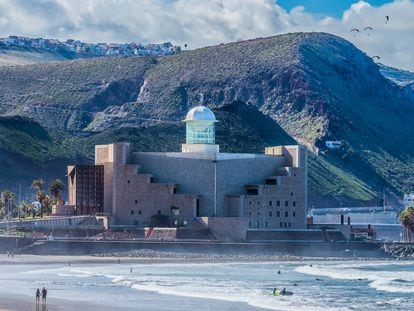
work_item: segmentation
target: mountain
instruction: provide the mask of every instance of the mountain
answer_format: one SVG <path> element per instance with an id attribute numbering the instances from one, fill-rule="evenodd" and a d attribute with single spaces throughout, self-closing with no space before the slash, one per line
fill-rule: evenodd
<path id="1" fill-rule="evenodd" d="M 190 107 L 201 102 L 214 109 L 219 119 L 217 137 L 223 151 L 262 152 L 265 145 L 300 142 L 308 146 L 311 151 L 309 166 L 310 205 L 317 206 L 379 204 L 384 190 L 388 199 L 394 199 L 414 186 L 414 127 L 411 121 L 414 116 L 414 101 L 404 88 L 385 78 L 373 60 L 344 39 L 326 33 L 295 33 L 203 48 L 167 57 L 118 57 L 87 59 L 44 64 L 0 68 L 0 115 L 17 115 L 32 119 L 49 134 L 50 138 L 45 144 L 52 146 L 56 142 L 68 144 L 69 152 L 62 148 L 63 155 L 46 147 L 44 153 L 50 155 L 49 161 L 65 158 L 74 160 L 84 157 L 84 161 L 90 161 L 92 144 L 124 140 L 132 141 L 139 150 L 179 150 L 179 144 L 184 140 L 184 127 L 180 122 Z M 325 140 L 340 140 L 342 149 L 332 151 L 325 147 Z M 35 153 L 31 152 L 30 161 L 41 163 Z M 26 123 L 34 121 L 19 119 L 20 125 L 26 129 Z M 30 143 L 36 145 L 41 140 L 34 136 Z M 3 147 L 10 155 L 11 146 Z"/>

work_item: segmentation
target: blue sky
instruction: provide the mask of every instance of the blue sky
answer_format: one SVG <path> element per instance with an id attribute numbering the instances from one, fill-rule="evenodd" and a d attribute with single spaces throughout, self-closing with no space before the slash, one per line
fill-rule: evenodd
<path id="1" fill-rule="evenodd" d="M 357 0 L 276 0 L 276 3 L 288 11 L 297 6 L 304 6 L 308 12 L 316 14 L 329 15 L 337 18 L 341 17 L 343 12 L 349 8 L 352 4 L 357 2 Z M 391 0 L 364 0 L 373 6 L 379 6 L 384 4 L 394 2 Z"/>

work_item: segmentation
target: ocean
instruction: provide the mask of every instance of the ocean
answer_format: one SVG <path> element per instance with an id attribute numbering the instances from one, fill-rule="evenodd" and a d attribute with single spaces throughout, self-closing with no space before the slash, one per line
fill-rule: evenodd
<path id="1" fill-rule="evenodd" d="M 293 310 L 326 310 L 414 310 L 414 262 L 378 261 L 257 262 L 195 263 L 161 263 L 145 264 L 131 263 L 80 264 L 68 266 L 61 264 L 52 264 L 44 265 L 32 264 L 0 265 L 0 291 L 9 295 L 27 295 L 33 297 L 36 289 L 45 286 L 48 290 L 48 296 L 61 299 L 113 306 L 115 311 L 118 307 L 132 308 L 138 310 Z M 292 296 L 272 296 L 273 288 L 284 289 L 294 292 Z"/>

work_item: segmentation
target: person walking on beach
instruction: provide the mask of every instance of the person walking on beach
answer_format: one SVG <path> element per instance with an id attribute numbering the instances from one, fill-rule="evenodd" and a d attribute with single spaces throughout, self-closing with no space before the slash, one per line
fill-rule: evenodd
<path id="1" fill-rule="evenodd" d="M 42 292 L 42 301 L 45 302 L 46 302 L 47 295 L 47 291 L 45 287 L 43 287 Z"/>
<path id="2" fill-rule="evenodd" d="M 39 302 L 40 300 L 40 290 L 41 289 L 37 288 L 36 293 L 36 302 Z"/>

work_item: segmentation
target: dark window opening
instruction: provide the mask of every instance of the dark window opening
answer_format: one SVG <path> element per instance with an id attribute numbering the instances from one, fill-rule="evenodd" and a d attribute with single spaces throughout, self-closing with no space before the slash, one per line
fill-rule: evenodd
<path id="1" fill-rule="evenodd" d="M 134 210 L 131 210 L 130 213 L 132 215 L 134 215 Z"/>
<path id="2" fill-rule="evenodd" d="M 285 217 L 288 217 L 288 211 L 285 211 Z"/>
<path id="3" fill-rule="evenodd" d="M 285 207 L 289 206 L 288 205 L 288 201 L 285 201 Z"/>
<path id="4" fill-rule="evenodd" d="M 141 209 L 140 211 L 139 209 L 138 214 L 141 215 L 142 213 Z"/>
<path id="5" fill-rule="evenodd" d="M 260 215 L 260 212 L 259 212 L 256 214 Z"/>
<path id="6" fill-rule="evenodd" d="M 130 180 L 127 180 L 128 183 L 130 183 Z"/>
<path id="7" fill-rule="evenodd" d="M 196 217 L 200 217 L 200 201 L 198 197 L 196 200 Z"/>
<path id="8" fill-rule="evenodd" d="M 277 185 L 277 180 L 273 178 L 269 179 L 266 179 L 265 183 L 267 184 L 265 185 Z"/>
<path id="9" fill-rule="evenodd" d="M 256 222 L 256 227 L 259 227 L 259 222 Z"/>
<path id="10" fill-rule="evenodd" d="M 135 204 L 139 203 L 138 202 L 138 200 L 135 200 Z"/>
<path id="11" fill-rule="evenodd" d="M 294 207 L 296 206 L 296 202 L 294 200 L 292 203 Z"/>
<path id="12" fill-rule="evenodd" d="M 272 201 L 269 201 L 269 206 L 272 206 Z"/>
<path id="13" fill-rule="evenodd" d="M 279 217 L 280 217 L 280 211 L 277 211 L 277 212 L 276 216 Z"/>
<path id="14" fill-rule="evenodd" d="M 269 212 L 269 216 L 271 217 L 272 216 L 272 212 Z"/>
<path id="15" fill-rule="evenodd" d="M 287 223 L 285 221 L 284 223 L 284 227 L 287 227 Z"/>
<path id="16" fill-rule="evenodd" d="M 153 183 L 154 182 L 154 178 L 152 177 L 150 177 L 150 183 Z"/>
<path id="17" fill-rule="evenodd" d="M 296 216 L 296 212 L 293 212 L 293 217 L 295 217 Z"/>
<path id="18" fill-rule="evenodd" d="M 280 227 L 283 227 L 283 223 L 281 221 L 280 223 Z"/>
<path id="19" fill-rule="evenodd" d="M 277 201 L 277 205 L 279 208 L 280 204 L 280 201 Z"/>
<path id="20" fill-rule="evenodd" d="M 138 226 L 139 225 L 139 221 L 134 220 L 133 223 L 134 226 Z"/>
<path id="21" fill-rule="evenodd" d="M 293 196 L 293 192 L 291 192 L 291 196 Z"/>
<path id="22" fill-rule="evenodd" d="M 268 227 L 268 222 L 265 222 L 264 226 L 265 224 L 265 227 Z"/>
<path id="23" fill-rule="evenodd" d="M 247 195 L 258 195 L 258 189 L 256 188 L 248 188 L 247 191 Z"/>
<path id="24" fill-rule="evenodd" d="M 176 194 L 177 194 L 177 188 L 175 186 L 173 189 L 173 193 Z"/>
<path id="25" fill-rule="evenodd" d="M 291 227 L 291 223 L 289 221 L 288 226 L 289 227 Z"/>
<path id="26" fill-rule="evenodd" d="M 175 206 L 171 206 L 170 211 L 171 215 L 173 215 L 178 216 L 180 212 L 179 207 Z"/>

